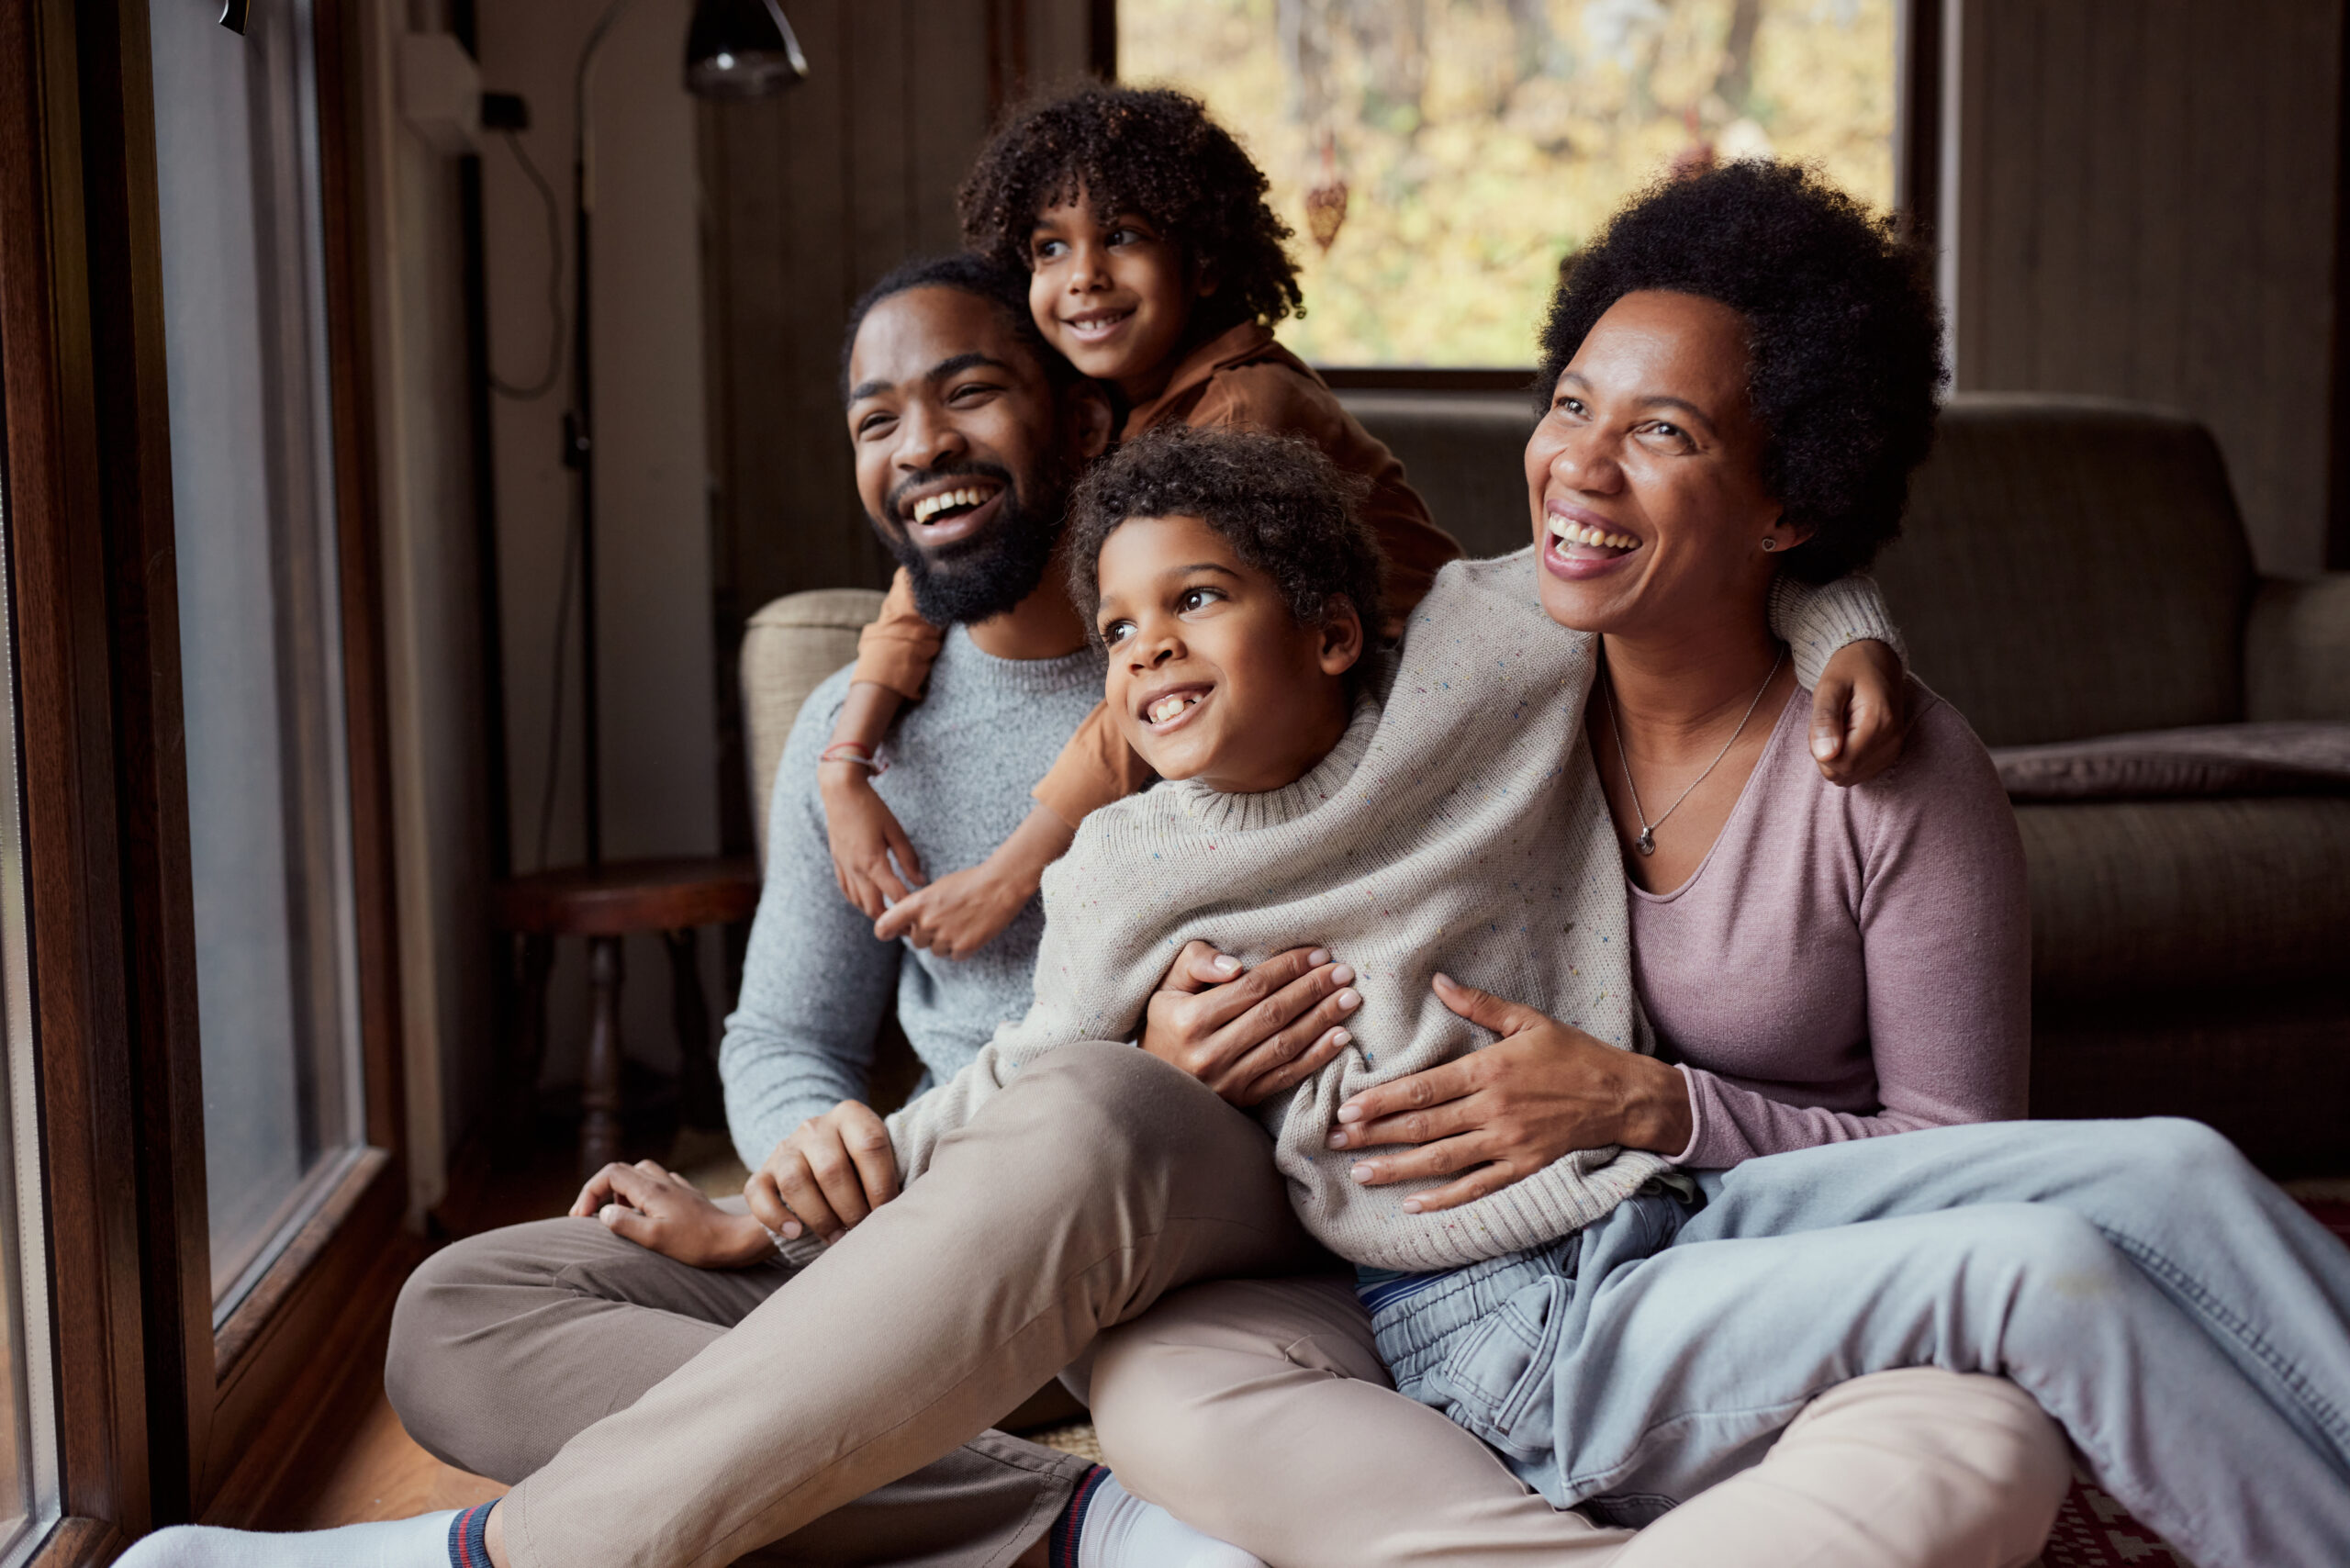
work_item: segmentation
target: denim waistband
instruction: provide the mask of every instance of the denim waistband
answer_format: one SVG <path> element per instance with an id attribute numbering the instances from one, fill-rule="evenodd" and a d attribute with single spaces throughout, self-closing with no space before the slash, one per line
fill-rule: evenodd
<path id="1" fill-rule="evenodd" d="M 1452 1337 L 1482 1320 L 1516 1294 L 1544 1279 L 1572 1275 L 1575 1260 L 1575 1238 L 1570 1237 L 1537 1248 L 1449 1270 L 1358 1281 L 1357 1292 L 1371 1316 L 1377 1349 L 1400 1390 L 1445 1361 Z"/>

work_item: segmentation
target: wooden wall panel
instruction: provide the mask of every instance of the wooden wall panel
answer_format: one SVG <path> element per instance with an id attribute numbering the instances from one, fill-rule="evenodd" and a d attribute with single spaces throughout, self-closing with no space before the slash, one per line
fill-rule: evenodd
<path id="1" fill-rule="evenodd" d="M 2222 8 L 2185 0 L 1960 0 L 1955 27 L 1959 171 L 1942 229 L 1957 244 L 1955 315 L 1958 382 L 1964 388 L 2071 391 L 2125 397 L 2187 409 L 2218 431 L 2261 564 L 2269 572 L 2313 572 L 2327 554 L 2336 301 L 2333 296 L 2342 118 L 2342 0 L 2246 0 Z"/>
<path id="2" fill-rule="evenodd" d="M 722 636 L 726 643 L 749 611 L 778 594 L 820 587 L 885 584 L 890 564 L 856 506 L 837 394 L 838 347 L 847 309 L 860 292 L 896 263 L 957 244 L 953 196 L 1002 100 L 1029 82 L 1074 75 L 1089 54 L 1089 6 L 1077 0 L 798 0 L 790 13 L 812 67 L 809 81 L 778 101 L 704 108 L 702 132 L 708 231 Z"/>

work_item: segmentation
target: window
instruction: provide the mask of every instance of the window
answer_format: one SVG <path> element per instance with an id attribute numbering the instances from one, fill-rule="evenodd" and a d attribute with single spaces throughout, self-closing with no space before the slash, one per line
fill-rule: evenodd
<path id="1" fill-rule="evenodd" d="M 1267 171 L 1276 209 L 1295 230 L 1308 314 L 1281 327 L 1281 340 L 1313 364 L 1333 365 L 1510 366 L 1531 363 L 1534 334 L 1561 259 L 1588 239 L 1627 196 L 1677 162 L 1769 154 L 1818 162 L 1833 179 L 1881 208 L 1893 205 L 1897 0 L 1117 0 L 1117 57 L 1122 80 L 1178 85 L 1201 96 Z"/>
<path id="2" fill-rule="evenodd" d="M 212 1289 L 216 1325 L 225 1318 L 359 1156 L 364 1139 L 349 786 L 341 658 L 311 6 L 304 0 L 252 6 L 244 38 L 218 26 L 218 7 L 191 0 L 157 0 L 151 12 L 162 286 Z"/>

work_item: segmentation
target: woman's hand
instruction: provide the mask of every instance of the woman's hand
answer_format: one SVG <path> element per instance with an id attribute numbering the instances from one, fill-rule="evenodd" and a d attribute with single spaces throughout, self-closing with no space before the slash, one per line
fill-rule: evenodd
<path id="1" fill-rule="evenodd" d="M 1361 1005 L 1349 967 L 1334 963 L 1326 949 L 1294 948 L 1244 971 L 1238 960 L 1196 939 L 1184 946 L 1147 1006 L 1141 1047 L 1199 1080 L 1229 1103 L 1246 1108 L 1297 1085 L 1334 1058 L 1352 1038 L 1338 1024 Z"/>
<path id="2" fill-rule="evenodd" d="M 829 846 L 840 890 L 848 902 L 869 918 L 880 918 L 890 902 L 902 901 L 924 881 L 920 861 L 901 825 L 873 788 L 869 771 L 852 762 L 838 761 L 819 766 L 818 778 Z"/>
<path id="3" fill-rule="evenodd" d="M 1829 658 L 1814 697 L 1811 751 L 1825 778 L 1845 788 L 1872 779 L 1900 759 L 1911 718 L 1901 660 L 1885 643 L 1870 640 L 1847 644 Z"/>
<path id="4" fill-rule="evenodd" d="M 776 1148 L 745 1184 L 744 1195 L 752 1215 L 765 1227 L 791 1240 L 811 1230 L 828 1245 L 899 1193 L 899 1180 L 893 1147 L 883 1119 L 862 1103 L 845 1101 L 822 1115 L 810 1118 Z"/>
<path id="5" fill-rule="evenodd" d="M 614 1233 L 665 1256 L 700 1268 L 739 1267 L 773 1257 L 772 1241 L 755 1218 L 722 1210 L 684 1178 L 648 1159 L 633 1164 L 610 1163 L 589 1179 L 568 1213 L 574 1217 L 596 1217 Z"/>
<path id="6" fill-rule="evenodd" d="M 1465 1172 L 1458 1181 L 1404 1200 L 1404 1209 L 1413 1213 L 1454 1208 L 1523 1179 L 1568 1153 L 1615 1145 L 1678 1155 L 1694 1131 L 1685 1081 L 1676 1068 L 1606 1046 L 1581 1031 L 1439 975 L 1434 988 L 1446 1007 L 1503 1038 L 1467 1057 L 1363 1092 L 1342 1104 L 1328 1147 L 1340 1149 L 1416 1144 L 1412 1152 L 1367 1158 L 1351 1170 L 1355 1180 L 1369 1186 Z"/>

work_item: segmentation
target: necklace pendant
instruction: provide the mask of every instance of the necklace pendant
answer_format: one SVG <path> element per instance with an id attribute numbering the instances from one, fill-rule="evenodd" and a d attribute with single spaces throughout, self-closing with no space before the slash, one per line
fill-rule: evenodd
<path id="1" fill-rule="evenodd" d="M 1655 847 L 1652 829 L 1645 826 L 1636 841 L 1636 847 L 1642 856 L 1652 856 Z"/>

